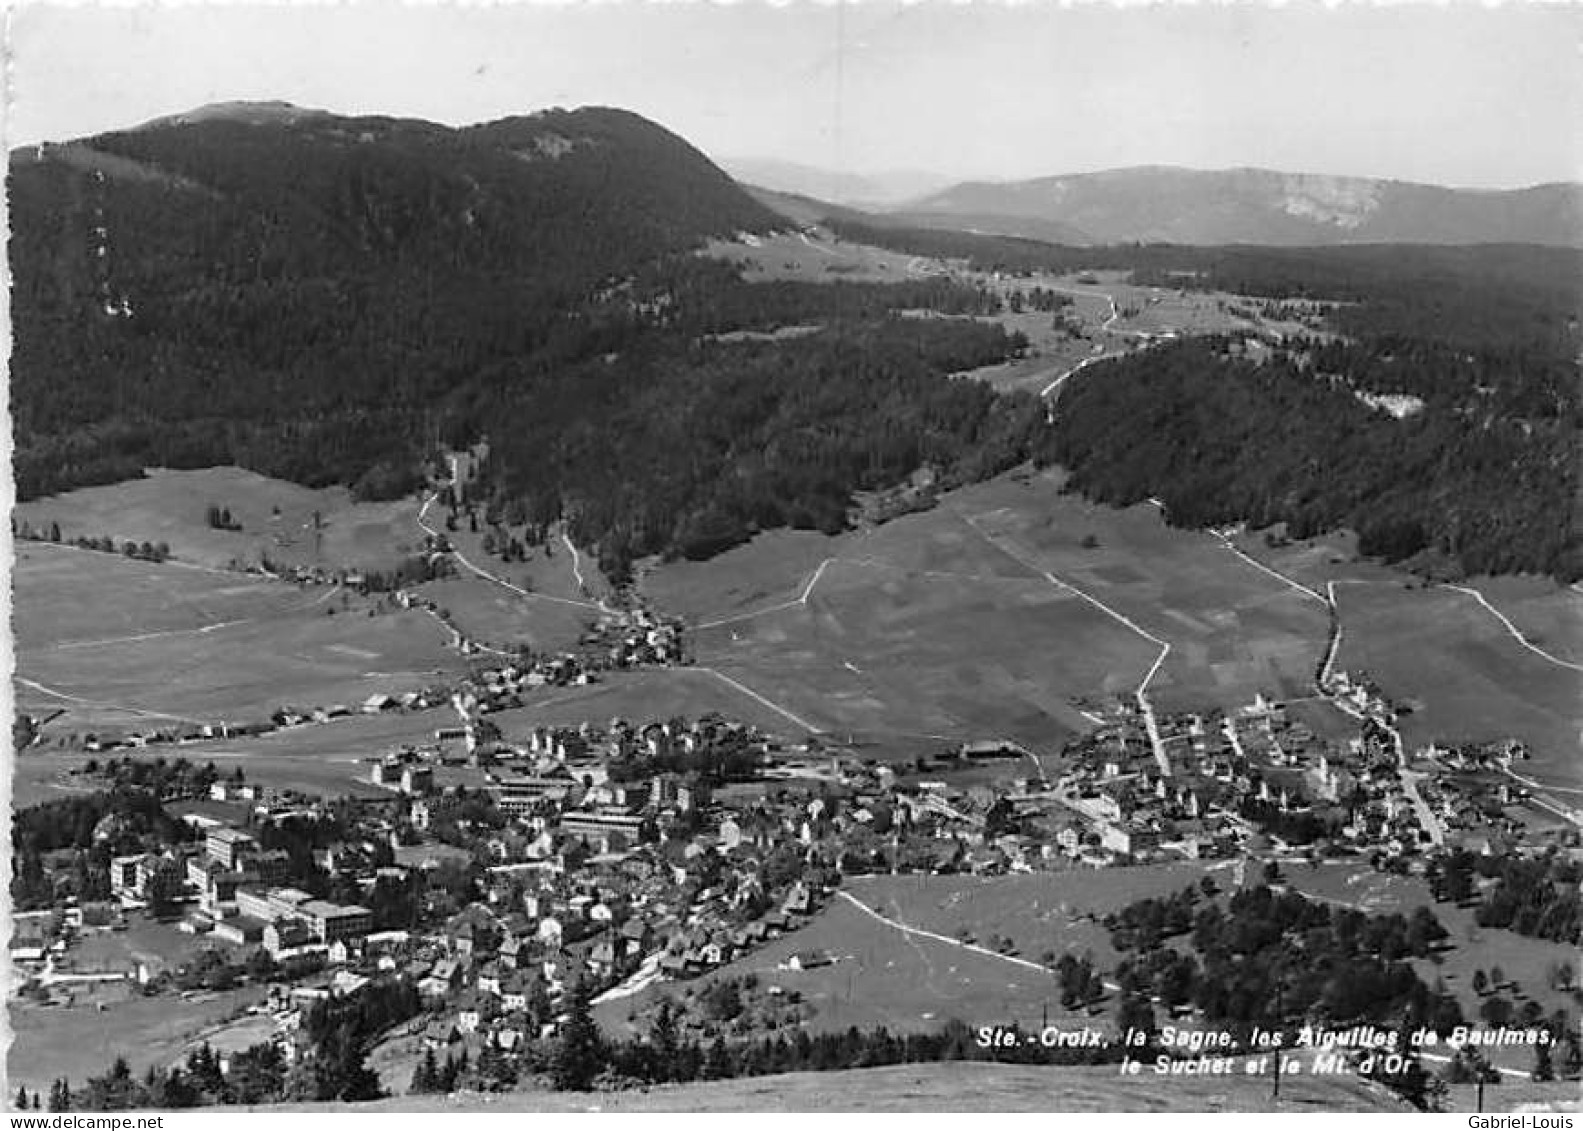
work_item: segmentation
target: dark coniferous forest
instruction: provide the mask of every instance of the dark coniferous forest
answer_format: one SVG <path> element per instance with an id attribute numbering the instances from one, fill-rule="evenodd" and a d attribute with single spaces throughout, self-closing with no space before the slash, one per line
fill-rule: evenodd
<path id="1" fill-rule="evenodd" d="M 1285 523 L 1300 538 L 1344 526 L 1358 530 L 1362 552 L 1436 574 L 1532 572 L 1572 581 L 1583 575 L 1583 539 L 1578 526 L 1583 404 L 1578 357 L 1583 345 L 1583 253 L 1536 247 L 1352 247 L 1313 249 L 1133 247 L 1062 248 L 1016 239 L 836 224 L 842 234 L 902 250 L 963 260 L 978 268 L 1013 272 L 1121 269 L 1137 284 L 1231 292 L 1270 300 L 1311 299 L 1327 303 L 1326 334 L 1286 341 L 1259 365 L 1221 339 L 1186 340 L 1087 368 L 1064 387 L 1054 429 L 1044 437 L 1039 459 L 1071 467 L 1074 486 L 1092 498 L 1120 506 L 1158 497 L 1176 525 Z M 1400 419 L 1363 401 L 1362 394 L 1418 397 L 1424 407 Z"/>
<path id="2" fill-rule="evenodd" d="M 1579 255 L 1537 248 L 1067 249 L 1020 240 L 846 226 L 847 236 L 1005 269 L 1123 267 L 1144 282 L 1336 301 L 1328 324 L 1344 338 L 1294 342 L 1257 367 L 1222 341 L 1184 343 L 1090 368 L 1068 384 L 1053 428 L 1030 396 L 1001 396 L 950 375 L 1017 354 L 1024 342 L 970 316 L 994 310 L 998 300 L 978 287 L 940 279 L 882 285 L 745 284 L 730 267 L 692 254 L 706 239 L 785 226 L 679 137 L 624 111 L 585 108 L 454 129 L 421 122 L 308 114 L 261 123 L 218 116 L 158 124 L 12 155 L 15 473 L 21 499 L 139 475 L 148 465 L 187 468 L 233 463 L 308 485 L 348 484 L 361 498 L 394 498 L 420 488 L 440 449 L 488 440 L 481 490 L 488 506 L 543 524 L 562 518 L 617 578 L 646 553 L 704 557 L 777 525 L 841 530 L 857 491 L 887 488 L 927 464 L 943 485 L 974 481 L 1033 457 L 1071 465 L 1079 489 L 1110 503 L 1162 497 L 1174 522 L 1285 521 L 1299 534 L 1353 525 L 1370 553 L 1437 571 L 1543 571 L 1576 578 Z M 1361 391 L 1419 396 L 1424 411 L 1397 421 L 1358 400 Z M 746 338 L 731 331 L 807 328 L 800 336 Z"/>
<path id="3" fill-rule="evenodd" d="M 231 462 L 308 485 L 350 484 L 362 498 L 390 498 L 415 490 L 438 447 L 489 440 L 488 499 L 547 522 L 562 517 L 618 576 L 639 553 L 708 553 L 776 525 L 840 529 L 854 489 L 890 485 L 931 461 L 949 482 L 975 478 L 1025 459 L 1038 408 L 947 378 L 948 373 L 1004 359 L 1023 345 L 997 327 L 958 318 L 901 317 L 898 312 L 986 313 L 996 301 L 976 289 L 933 280 L 882 286 L 744 285 L 733 270 L 690 254 L 709 236 L 768 230 L 780 223 L 681 139 L 629 113 L 591 108 L 454 130 L 419 122 L 315 116 L 264 124 L 219 119 L 159 125 L 19 154 L 10 182 L 14 209 L 16 470 L 20 498 L 139 475 L 145 466 L 199 467 Z M 824 327 L 814 338 L 720 342 L 720 333 L 805 323 Z"/>

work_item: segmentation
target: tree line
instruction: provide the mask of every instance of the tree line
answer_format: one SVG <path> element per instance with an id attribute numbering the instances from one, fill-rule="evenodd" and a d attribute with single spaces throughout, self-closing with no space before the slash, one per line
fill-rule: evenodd
<path id="1" fill-rule="evenodd" d="M 1363 403 L 1343 374 L 1321 375 L 1295 352 L 1282 352 L 1262 364 L 1232 352 L 1225 338 L 1190 339 L 1089 367 L 1068 382 L 1038 459 L 1070 468 L 1074 489 L 1118 507 L 1158 497 L 1172 525 L 1198 527 L 1245 522 L 1257 528 L 1284 522 L 1289 536 L 1303 539 L 1344 525 L 1358 531 L 1360 552 L 1434 573 L 1548 573 L 1568 582 L 1583 575 L 1583 540 L 1571 519 L 1577 483 L 1578 405 L 1546 368 L 1536 377 L 1554 393 L 1548 411 L 1502 414 L 1486 406 L 1473 384 L 1463 396 L 1439 394 L 1419 413 L 1398 420 Z M 1392 369 L 1402 388 L 1419 382 L 1449 385 L 1439 350 L 1395 354 Z M 1507 370 L 1515 384 L 1528 370 Z M 1507 395 L 1518 400 L 1526 394 L 1514 387 Z M 1372 369 L 1371 385 L 1384 380 Z"/>
<path id="2" fill-rule="evenodd" d="M 1430 956 L 1448 933 L 1426 907 L 1411 915 L 1369 915 L 1355 909 L 1325 905 L 1263 884 L 1233 893 L 1225 904 L 1190 888 L 1168 899 L 1140 901 L 1107 918 L 1113 946 L 1125 956 L 1114 973 L 1123 991 L 1157 997 L 1166 1008 L 1191 1005 L 1208 1021 L 1245 1029 L 1256 1024 L 1269 1029 L 1320 1017 L 1332 1025 L 1371 1021 L 1448 1033 L 1463 1020 L 1460 1007 L 1449 991 L 1424 984 L 1409 961 Z M 1165 945 L 1178 936 L 1188 945 Z"/>
<path id="3" fill-rule="evenodd" d="M 1476 902 L 1476 918 L 1480 926 L 1503 929 L 1572 946 L 1583 944 L 1583 899 L 1580 895 L 1583 867 L 1555 851 L 1537 858 L 1500 854 L 1482 855 L 1460 848 L 1434 860 L 1427 877 L 1435 898 L 1458 902 Z M 1494 881 L 1480 891 L 1480 880 Z"/>

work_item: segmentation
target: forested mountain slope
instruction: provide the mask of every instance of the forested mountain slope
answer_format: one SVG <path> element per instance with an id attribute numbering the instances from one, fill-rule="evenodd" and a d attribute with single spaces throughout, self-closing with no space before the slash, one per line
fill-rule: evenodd
<path id="1" fill-rule="evenodd" d="M 991 416 L 1022 436 L 1036 406 L 1011 409 L 980 388 L 952 384 L 950 371 L 1006 358 L 1020 344 L 997 329 L 959 320 L 899 319 L 897 309 L 980 310 L 987 296 L 949 283 L 750 288 L 724 267 L 690 255 L 706 238 L 783 225 L 685 141 L 634 114 L 606 109 L 555 111 L 460 129 L 386 118 L 345 118 L 272 105 L 200 112 L 63 145 L 18 151 L 10 175 L 16 345 L 12 369 L 20 498 L 139 475 L 144 466 L 193 467 L 233 463 L 309 485 L 351 483 L 366 498 L 410 492 L 439 446 L 493 442 L 481 496 L 491 512 L 544 523 L 563 516 L 618 575 L 634 553 L 690 552 L 744 538 L 764 524 L 840 525 L 853 489 L 886 485 L 938 455 L 947 474 L 975 474 L 986 449 L 1021 459 L 1027 446 L 985 435 Z M 710 333 L 799 321 L 829 326 L 826 337 L 804 342 L 711 343 Z M 853 412 L 867 430 L 835 425 L 819 413 Z"/>
<path id="2" fill-rule="evenodd" d="M 356 479 L 374 467 L 410 467 L 434 404 L 488 358 L 540 351 L 568 334 L 567 312 L 603 282 L 710 234 L 773 226 L 776 220 L 682 140 L 632 114 L 596 109 L 550 113 L 458 130 L 397 119 L 319 116 L 263 122 L 202 117 L 16 154 L 10 179 L 16 339 L 13 393 L 21 495 L 134 473 L 144 462 L 188 466 L 233 460 L 308 483 Z"/>

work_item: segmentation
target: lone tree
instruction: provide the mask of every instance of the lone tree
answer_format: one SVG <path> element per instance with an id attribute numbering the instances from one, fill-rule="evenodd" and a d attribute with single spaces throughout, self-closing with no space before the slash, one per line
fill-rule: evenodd
<path id="1" fill-rule="evenodd" d="M 554 1055 L 552 1077 L 556 1088 L 561 1090 L 588 1091 L 606 1060 L 603 1040 L 591 1015 L 590 994 L 586 981 L 580 978 L 572 988 L 569 1015 Z"/>
<path id="2" fill-rule="evenodd" d="M 1546 1043 L 1539 1043 L 1534 1046 L 1534 1066 L 1531 1072 L 1531 1079 L 1535 1082 L 1549 1082 L 1554 1080 L 1555 1076 L 1550 1045 Z"/>
<path id="3" fill-rule="evenodd" d="M 1146 1039 L 1152 1040 L 1156 1033 L 1154 1010 L 1146 996 L 1135 992 L 1126 992 L 1121 995 L 1118 1005 L 1117 1026 L 1124 1038 L 1131 1029 L 1146 1035 Z"/>
<path id="4" fill-rule="evenodd" d="M 409 1087 L 409 1092 L 415 1094 L 432 1093 L 440 1090 L 443 1082 L 433 1049 L 429 1048 L 414 1072 Z"/>

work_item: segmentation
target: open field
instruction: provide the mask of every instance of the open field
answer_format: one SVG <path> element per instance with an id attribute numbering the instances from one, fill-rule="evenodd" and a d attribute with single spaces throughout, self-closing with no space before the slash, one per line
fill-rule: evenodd
<path id="1" fill-rule="evenodd" d="M 53 732 L 125 725 L 140 713 L 158 720 L 237 721 L 264 716 L 278 706 L 354 705 L 375 691 L 389 692 L 424 686 L 459 668 L 459 658 L 446 647 L 447 635 L 434 619 L 416 610 L 370 615 L 371 606 L 324 588 L 315 590 L 232 575 L 136 561 L 46 544 L 21 546 L 14 575 L 18 705 L 35 714 L 66 706 L 69 716 L 51 724 Z"/>
<path id="2" fill-rule="evenodd" d="M 422 529 L 444 535 L 452 547 L 453 577 L 416 587 L 417 593 L 438 603 L 464 633 L 487 648 L 508 652 L 524 644 L 538 650 L 568 649 L 576 643 L 589 622 L 606 610 L 614 591 L 590 557 L 581 553 L 563 530 L 552 531 L 544 545 L 526 548 L 525 560 L 507 563 L 484 550 L 486 534 L 472 531 L 473 522 L 455 522 L 432 501 L 424 504 L 414 519 Z M 502 537 L 526 538 L 526 531 L 508 531 Z M 454 473 L 465 476 L 458 457 Z"/>
<path id="3" fill-rule="evenodd" d="M 880 876 L 853 880 L 849 894 L 895 921 L 955 938 L 966 928 L 981 946 L 994 934 L 1013 941 L 1018 956 L 1037 962 L 1045 951 L 1092 953 L 1096 964 L 1107 969 L 1117 960 L 1106 929 L 1096 920 L 1135 901 L 1169 895 L 1212 875 L 1223 888 L 1232 883 L 1224 866 L 1184 863 L 1107 869 L 1075 868 L 1069 871 L 993 877 L 971 876 Z"/>
<path id="4" fill-rule="evenodd" d="M 176 562 L 157 564 L 62 545 L 18 541 L 13 565 L 14 611 L 12 627 L 19 650 L 50 648 L 90 650 L 102 642 L 160 633 L 210 634 L 235 624 L 270 619 L 311 608 L 330 590 L 300 589 L 244 574 L 184 568 Z"/>
<path id="5" fill-rule="evenodd" d="M 712 240 L 702 254 L 737 264 L 748 281 L 795 280 L 809 282 L 830 282 L 841 281 L 871 283 L 895 282 L 943 270 L 938 264 L 905 254 L 840 240 L 825 234 L 780 233 L 772 235 L 751 237 L 751 242 Z"/>
<path id="6" fill-rule="evenodd" d="M 184 759 L 201 764 L 212 760 L 223 774 L 239 765 L 250 782 L 326 795 L 389 796 L 388 791 L 369 783 L 369 760 L 401 746 L 431 743 L 437 728 L 455 723 L 454 713 L 439 709 L 426 712 L 345 717 L 325 724 L 294 727 L 255 737 L 113 751 L 114 758 Z M 13 805 L 22 806 L 65 797 L 86 787 L 67 773 L 94 755 L 37 748 L 24 753 L 15 760 L 12 781 Z M 481 772 L 464 768 L 440 767 L 435 772 L 439 784 L 483 784 Z"/>
<path id="7" fill-rule="evenodd" d="M 39 686 L 24 683 L 19 699 L 34 706 L 71 705 L 72 720 L 51 724 L 56 728 L 96 725 L 93 704 L 129 707 L 196 722 L 261 718 L 278 706 L 355 705 L 374 692 L 399 692 L 433 684 L 459 666 L 439 625 L 419 612 L 407 612 L 370 618 L 356 616 L 279 618 L 204 636 L 168 637 L 70 651 L 21 649 L 18 676 Z M 74 705 L 72 696 L 94 702 Z"/>
<path id="8" fill-rule="evenodd" d="M 762 984 L 797 991 L 816 1011 L 808 1023 L 814 1031 L 840 1031 L 854 1025 L 864 1029 L 882 1024 L 894 1031 L 932 1030 L 952 1018 L 974 1025 L 1020 1022 L 1037 1028 L 1047 1006 L 1052 1022 L 1061 1017 L 1075 1027 L 1083 1023 L 1082 1015 L 1065 1015 L 1059 1005 L 1059 988 L 1053 973 L 898 930 L 878 920 L 839 897 L 804 926 L 697 981 L 649 989 L 596 1007 L 595 1016 L 613 1033 L 631 1032 L 627 1017 L 638 1006 L 663 994 L 676 995 L 716 979 L 755 974 Z M 777 969 L 792 953 L 823 950 L 836 960 L 832 964 L 805 971 Z M 1108 1017 L 1096 1017 L 1090 1024 L 1108 1033 L 1112 1026 Z"/>
<path id="9" fill-rule="evenodd" d="M 574 559 L 564 534 L 557 530 L 552 532 L 548 544 L 527 548 L 526 560 L 507 563 L 482 551 L 482 534 L 471 534 L 464 522 L 457 531 L 446 533 L 452 545 L 468 559 L 485 570 L 539 595 L 552 599 L 551 604 L 563 601 L 594 603 L 611 595 L 611 588 L 607 580 L 599 573 L 596 562 L 587 554 L 579 552 Z M 431 507 L 429 523 L 443 529 L 443 513 Z M 535 606 L 546 603 L 518 597 Z M 585 609 L 585 615 L 594 615 L 594 611 Z"/>
<path id="10" fill-rule="evenodd" d="M 697 662 L 719 668 L 837 736 L 850 732 L 936 738 L 1003 736 L 1048 749 L 1088 726 L 1082 703 L 1130 695 L 1158 656 L 1160 647 L 1051 577 L 1071 584 L 1173 646 L 1150 690 L 1162 707 L 1239 706 L 1258 691 L 1302 695 L 1320 656 L 1328 623 L 1324 607 L 1239 561 L 1207 535 L 1168 529 L 1152 507 L 1115 511 L 1060 493 L 1061 476 L 1054 473 L 1012 475 L 956 492 L 936 509 L 830 539 L 812 533 L 776 532 L 705 563 L 668 563 L 649 570 L 642 585 L 660 607 L 689 615 Z"/>
<path id="11" fill-rule="evenodd" d="M 1055 748 L 1087 724 L 1072 700 L 1073 695 L 1124 694 L 1152 660 L 1153 650 L 1107 623 L 1100 613 L 1036 579 L 931 577 L 842 560 L 829 565 L 807 605 L 695 633 L 698 662 L 718 668 L 837 737 L 897 735 L 936 740 L 995 736 Z M 1083 648 L 1061 646 L 1081 638 Z"/>
<path id="12" fill-rule="evenodd" d="M 1043 952 L 1092 952 L 1098 965 L 1107 968 L 1116 960 L 1103 927 L 1085 916 L 1106 914 L 1140 898 L 1171 893 L 1212 873 L 1204 865 L 1184 864 L 1001 877 L 949 876 L 866 877 L 855 879 L 808 924 L 699 980 L 654 988 L 598 1006 L 595 1013 L 613 1033 L 629 1032 L 628 1014 L 661 993 L 679 995 L 714 978 L 754 974 L 765 984 L 799 992 L 817 1010 L 809 1025 L 821 1032 L 885 1024 L 893 1030 L 928 1030 L 954 1018 L 972 1025 L 1018 1022 L 1035 1029 L 1047 1020 L 1074 1028 L 1086 1025 L 1110 1034 L 1114 1003 L 1104 1002 L 1095 1015 L 1062 1010 L 1055 973 L 1042 965 Z M 778 969 L 791 954 L 810 950 L 824 951 L 836 960 L 830 965 L 800 972 Z M 990 955 L 955 943 L 968 942 L 985 949 L 992 935 L 1011 939 L 1014 951 Z"/>
<path id="13" fill-rule="evenodd" d="M 347 488 L 310 489 L 233 466 L 185 471 L 152 468 L 146 478 L 82 489 L 18 504 L 15 517 L 39 530 L 57 521 L 64 538 L 111 535 L 117 540 L 167 542 L 178 559 L 219 567 L 233 560 L 256 565 L 264 555 L 281 564 L 389 568 L 420 547 L 422 534 L 414 521 L 419 502 L 411 499 L 380 503 L 356 503 Z M 209 528 L 205 514 L 210 505 L 227 508 L 243 530 L 235 532 Z M 320 516 L 319 530 L 314 529 L 314 512 Z"/>
<path id="14" fill-rule="evenodd" d="M 889 282 L 941 274 L 992 285 L 1000 291 L 1052 288 L 1074 299 L 1074 312 L 1097 324 L 1110 315 L 1108 296 L 1130 314 L 1116 323 L 1116 330 L 1155 334 L 1175 331 L 1183 335 L 1262 327 L 1281 332 L 1314 332 L 1297 323 L 1262 319 L 1250 307 L 1260 301 L 1222 292 L 1186 291 L 1134 285 L 1126 281 L 1130 272 L 1113 270 L 1092 272 L 1084 283 L 1078 274 L 1035 273 L 1026 278 L 996 277 L 968 270 L 964 261 L 943 261 L 845 241 L 817 228 L 809 232 L 754 236 L 749 240 L 713 240 L 702 254 L 738 265 L 747 281 L 770 280 Z M 1048 325 L 1053 319 L 1049 313 L 1034 312 L 1026 316 Z"/>
<path id="15" fill-rule="evenodd" d="M 65 1076 L 77 1088 L 90 1076 L 106 1072 L 117 1056 L 124 1056 L 137 1077 L 152 1065 L 167 1065 L 182 1056 L 190 1044 L 201 1040 L 202 1035 L 263 997 L 262 990 L 244 989 L 213 995 L 207 1000 L 181 1001 L 174 1005 L 169 997 L 127 997 L 121 988 L 101 991 L 104 1010 L 96 1009 L 93 996 L 84 992 L 74 1007 L 41 1007 L 13 1001 L 10 1005 L 12 1041 L 6 1065 L 10 1086 L 46 1090 L 52 1080 Z"/>
<path id="16" fill-rule="evenodd" d="M 1583 666 L 1583 589 L 1560 586 L 1550 579 L 1525 576 L 1475 578 L 1461 584 L 1478 592 L 1532 643 L 1559 659 Z"/>
<path id="17" fill-rule="evenodd" d="M 192 471 L 153 469 L 145 479 L 79 490 L 19 505 L 16 516 L 41 531 L 58 522 L 64 539 L 85 535 L 168 543 L 175 561 L 168 568 L 199 565 L 218 570 L 234 562 L 257 565 L 265 557 L 280 565 L 387 570 L 422 549 L 421 504 L 415 498 L 384 503 L 356 503 L 345 488 L 309 489 L 230 466 Z M 456 579 L 418 588 L 451 609 L 462 629 L 483 640 L 525 641 L 540 647 L 559 647 L 574 641 L 590 611 L 553 600 L 526 600 L 461 568 Z M 506 565 L 482 553 L 480 537 L 464 526 L 448 536 L 468 560 L 533 592 L 564 601 L 592 601 L 608 596 L 609 588 L 589 558 L 579 555 L 580 585 L 573 567 L 573 556 L 558 535 L 552 547 L 536 549 L 525 562 Z M 238 532 L 212 529 L 204 517 L 210 504 L 227 507 L 244 529 Z M 82 610 L 99 620 L 119 614 L 130 602 L 116 602 L 114 610 Z M 431 525 L 444 528 L 440 512 L 431 510 Z M 41 546 L 31 542 L 18 545 L 30 553 Z M 309 590 L 309 599 L 324 596 Z"/>
<path id="18" fill-rule="evenodd" d="M 994 934 L 1013 941 L 1020 956 L 1038 961 L 1043 951 L 1091 951 L 1098 966 L 1110 968 L 1118 958 L 1101 923 L 1091 921 L 1136 900 L 1170 895 L 1210 874 L 1224 891 L 1234 886 L 1234 874 L 1225 864 L 1178 864 L 987 878 L 970 876 L 876 877 L 853 881 L 849 893 L 893 920 L 955 938 L 967 928 L 982 946 Z M 1433 901 L 1422 879 L 1382 874 L 1363 864 L 1283 865 L 1283 881 L 1306 896 L 1355 907 L 1369 914 L 1409 914 L 1418 906 L 1429 906 L 1449 932 L 1448 947 L 1435 961 L 1414 962 L 1426 983 L 1443 977 L 1471 1022 L 1477 1022 L 1481 997 L 1472 990 L 1473 971 L 1498 966 L 1549 1014 L 1559 1007 L 1574 1012 L 1579 1004 L 1569 994 L 1551 989 L 1548 976 L 1555 963 L 1576 960 L 1570 947 L 1503 931 L 1478 928 L 1471 908 Z M 1493 1050 L 1496 1062 L 1525 1070 L 1532 1065 L 1530 1049 Z"/>
<path id="19" fill-rule="evenodd" d="M 1371 674 L 1392 698 L 1415 708 L 1401 727 L 1408 744 L 1518 738 L 1527 743 L 1535 759 L 1521 767 L 1522 774 L 1570 790 L 1583 786 L 1577 706 L 1579 702 L 1579 639 L 1583 639 L 1583 594 L 1546 579 L 1530 577 L 1476 578 L 1450 585 L 1431 586 L 1402 572 L 1356 558 L 1356 537 L 1345 531 L 1272 549 L 1257 535 L 1242 535 L 1235 540 L 1248 553 L 1303 584 L 1324 592 L 1333 582 L 1343 632 L 1338 665 Z"/>
<path id="20" fill-rule="evenodd" d="M 177 930 L 173 924 L 154 921 L 138 916 L 130 916 L 125 930 L 96 929 L 84 934 L 70 946 L 68 970 L 91 972 L 130 968 L 137 963 L 144 963 L 152 974 L 181 965 L 203 950 L 224 945 L 202 936 L 187 934 Z"/>
<path id="21" fill-rule="evenodd" d="M 990 278 L 986 283 L 1008 300 L 1008 308 L 994 318 L 1010 331 L 1022 332 L 1029 344 L 1026 358 L 971 372 L 1001 391 L 1017 389 L 1043 393 L 1054 379 L 1085 360 L 1145 347 L 1148 341 L 1165 337 L 1244 332 L 1282 334 L 1314 332 L 1295 323 L 1265 319 L 1253 313 L 1248 301 L 1235 295 L 1135 286 L 1125 281 L 1126 272 L 1094 272 L 1092 283 L 1084 283 L 1078 275 L 1036 274 L 1028 278 Z M 1058 314 L 1033 311 L 1015 313 L 1009 308 L 1009 295 L 1039 288 L 1054 290 L 1073 301 Z M 1079 322 L 1081 337 L 1072 337 L 1064 327 L 1067 319 Z M 975 280 L 986 281 L 984 276 L 970 275 Z"/>
<path id="22" fill-rule="evenodd" d="M 746 240 L 712 242 L 703 254 L 737 264 L 748 281 L 799 280 L 809 282 L 844 281 L 882 283 L 941 274 L 989 288 L 1008 300 L 1005 310 L 989 319 L 1028 339 L 1026 356 L 965 374 L 987 382 L 1000 391 L 1042 392 L 1059 376 L 1088 358 L 1139 348 L 1151 337 L 1245 331 L 1281 334 L 1316 332 L 1300 323 L 1265 319 L 1257 314 L 1252 301 L 1237 295 L 1137 286 L 1127 282 L 1127 271 L 1092 272 L 1086 284 L 1078 274 L 1037 273 L 1025 279 L 970 271 L 964 263 L 916 257 L 840 240 L 819 228 L 809 232 L 750 237 Z M 1061 313 L 1011 310 L 1008 296 L 1036 288 L 1053 289 L 1074 301 Z M 1072 337 L 1057 319 L 1071 314 L 1080 324 L 1081 337 Z"/>
<path id="23" fill-rule="evenodd" d="M 455 576 L 414 586 L 411 591 L 450 613 L 453 623 L 472 641 L 506 651 L 525 644 L 537 651 L 557 651 L 572 647 L 598 612 L 555 602 L 526 599 L 486 579 L 465 572 Z M 479 557 L 469 559 L 521 586 L 522 572 Z"/>
<path id="24" fill-rule="evenodd" d="M 984 381 L 999 392 L 1022 391 L 1039 394 L 1061 375 L 1089 359 L 1098 358 L 1094 345 L 1082 339 L 1051 342 L 1030 348 L 1026 355 L 1009 361 L 968 371 L 961 375 Z M 1025 320 L 1028 316 L 1011 316 L 999 320 L 1012 324 Z M 1030 333 L 1030 342 L 1037 339 Z"/>
<path id="25" fill-rule="evenodd" d="M 368 1065 L 380 1078 L 382 1086 L 391 1096 L 399 1096 L 407 1092 L 415 1070 L 424 1058 L 425 1051 L 421 1036 L 412 1031 L 412 1024 L 397 1027 L 394 1034 L 384 1037 L 369 1051 Z"/>
<path id="26" fill-rule="evenodd" d="M 1176 290 L 1128 283 L 1129 271 L 1103 270 L 1090 273 L 1095 282 L 1085 283 L 1077 273 L 1061 276 L 1038 273 L 1027 279 L 1008 281 L 1010 285 L 1028 288 L 1040 286 L 1059 291 L 1076 299 L 1078 312 L 1087 315 L 1085 292 L 1112 297 L 1120 315 L 1111 327 L 1119 334 L 1177 334 L 1182 336 L 1256 330 L 1285 335 L 1294 333 L 1315 334 L 1315 329 L 1295 321 L 1264 318 L 1255 308 L 1265 300 L 1217 291 Z"/>
<path id="27" fill-rule="evenodd" d="M 1551 785 L 1583 787 L 1583 761 L 1578 722 L 1579 673 L 1549 662 L 1520 645 L 1497 620 L 1468 595 L 1446 588 L 1406 590 L 1397 585 L 1349 584 L 1336 587 L 1344 628 L 1338 662 L 1343 668 L 1367 671 L 1393 699 L 1415 708 L 1400 725 L 1408 744 L 1519 738 L 1528 745 L 1534 760 L 1521 765 L 1519 772 Z"/>
<path id="28" fill-rule="evenodd" d="M 810 233 L 788 233 L 752 238 L 752 243 L 714 240 L 704 253 L 737 264 L 748 281 L 775 281 L 891 283 L 945 274 L 1002 292 L 1025 287 L 1022 280 L 998 281 L 966 270 L 963 266 L 842 241 L 821 230 Z M 1082 318 L 1087 337 L 1075 339 L 1055 327 L 1055 316 L 1048 312 L 1006 310 L 986 320 L 1000 323 L 1009 332 L 1021 332 L 1028 341 L 1027 355 L 1005 363 L 977 369 L 963 375 L 986 381 L 998 390 L 1039 392 L 1060 374 L 1100 351 L 1123 348 L 1121 341 L 1112 342 L 1099 329 L 1111 313 L 1107 300 L 1093 289 L 1076 292 L 1071 310 Z M 1071 287 L 1076 281 L 1069 279 L 1062 286 Z"/>
<path id="29" fill-rule="evenodd" d="M 1241 705 L 1259 691 L 1295 699 L 1308 696 L 1329 628 L 1325 603 L 1236 556 L 1209 534 L 1169 529 L 1152 506 L 1115 511 L 1060 492 L 1061 473 L 1010 475 L 953 493 L 936 509 L 833 538 L 805 532 L 774 532 L 707 562 L 658 564 L 645 573 L 643 588 L 661 607 L 690 617 L 697 660 L 727 673 L 830 733 L 920 739 L 1001 734 L 1046 749 L 1085 725 L 1083 702 L 1132 692 L 1160 650 L 1121 618 L 1171 647 L 1148 690 L 1162 710 Z M 1469 593 L 1404 584 L 1405 574 L 1352 560 L 1346 541 L 1321 540 L 1272 552 L 1255 537 L 1240 542 L 1254 556 L 1319 591 L 1335 577 L 1344 629 L 1340 663 L 1371 672 L 1395 698 L 1421 705 L 1404 732 L 1410 742 L 1517 736 L 1535 750 L 1534 777 L 1560 785 L 1579 785 L 1576 672 L 1533 653 Z M 1561 624 L 1534 630 L 1540 643 L 1564 637 L 1577 596 L 1534 581 L 1492 585 L 1496 608 L 1511 604 L 1515 624 L 1536 624 L 1559 612 Z M 1118 614 L 1109 615 L 1043 574 L 1047 572 Z"/>
<path id="30" fill-rule="evenodd" d="M 1171 651 L 1149 689 L 1151 697 L 1164 709 L 1187 709 L 1214 702 L 1228 707 L 1249 701 L 1259 689 L 1282 696 L 1303 695 L 1319 659 L 1329 619 L 1322 606 L 1232 556 L 1209 535 L 1168 528 L 1154 507 L 1140 506 L 1118 511 L 1058 493 L 1063 475 L 1054 470 L 1031 478 L 1020 491 L 1004 479 L 962 492 L 956 507 L 975 518 L 985 535 L 1028 562 L 1089 594 L 1171 645 Z M 1081 541 L 1090 533 L 1099 545 L 1085 548 Z"/>
<path id="31" fill-rule="evenodd" d="M 635 570 L 641 589 L 664 610 L 684 617 L 694 625 L 763 608 L 795 598 L 802 585 L 826 558 L 839 554 L 852 539 L 848 535 L 832 538 L 813 531 L 777 530 L 757 536 L 750 541 L 710 560 L 661 562 L 654 558 L 643 561 Z"/>

